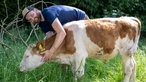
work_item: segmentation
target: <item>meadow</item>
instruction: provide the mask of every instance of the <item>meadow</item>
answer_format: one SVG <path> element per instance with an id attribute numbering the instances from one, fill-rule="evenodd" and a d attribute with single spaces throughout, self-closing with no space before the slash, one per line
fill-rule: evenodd
<path id="1" fill-rule="evenodd" d="M 20 41 L 16 39 L 10 37 L 6 35 L 5 34 L 4 41 L 4 42 L 10 46 L 14 51 L 8 48 L 4 50 L 1 45 L 0 48 L 0 82 L 74 82 L 74 78 L 70 68 L 72 67 L 68 66 L 68 70 L 67 68 L 62 68 L 62 66 L 60 64 L 52 62 L 48 62 L 43 65 L 40 67 L 30 72 L 22 73 L 19 70 L 19 64 L 27 47 Z M 122 82 L 123 77 L 122 68 L 122 64 L 121 57 L 122 56 L 118 55 L 114 58 L 113 58 L 106 63 L 102 62 L 101 60 L 97 60 L 93 58 L 88 58 L 86 61 L 85 69 L 85 73 L 83 77 L 78 81 L 81 82 Z M 136 82 L 146 82 L 146 38 L 140 38 L 138 51 L 137 52 L 134 57 L 136 62 L 136 69 L 137 67 L 136 74 Z M 37 42 L 36 38 L 32 36 L 31 35 L 31 39 L 28 42 L 28 44 L 35 43 Z M 27 38 L 27 30 L 24 29 L 21 33 L 24 39 Z M 39 36 L 40 39 L 43 39 L 44 35 L 43 35 L 39 32 L 40 33 Z M 11 32 L 15 32 L 15 28 L 14 30 Z"/>

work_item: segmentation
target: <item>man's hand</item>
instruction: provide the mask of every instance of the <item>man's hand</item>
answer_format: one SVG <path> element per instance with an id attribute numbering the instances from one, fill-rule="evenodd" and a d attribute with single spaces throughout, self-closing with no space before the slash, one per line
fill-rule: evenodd
<path id="1" fill-rule="evenodd" d="M 53 54 L 50 50 L 47 50 L 42 52 L 39 54 L 43 55 L 42 61 L 46 62 L 47 61 L 51 59 Z"/>

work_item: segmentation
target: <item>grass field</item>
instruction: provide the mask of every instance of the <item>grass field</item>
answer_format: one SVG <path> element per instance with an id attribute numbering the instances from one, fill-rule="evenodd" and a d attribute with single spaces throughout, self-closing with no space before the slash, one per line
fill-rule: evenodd
<path id="1" fill-rule="evenodd" d="M 24 52 L 26 48 L 21 42 L 14 40 L 12 43 L 9 39 L 11 38 L 5 38 L 6 41 L 13 50 L 15 50 L 16 54 L 11 50 L 7 48 L 5 53 L 0 45 L 0 82 L 73 82 L 74 80 L 73 75 L 69 65 L 68 69 L 62 69 L 61 65 L 57 63 L 51 62 L 46 63 L 42 66 L 30 72 L 24 73 L 19 72 L 19 70 L 18 68 Z M 86 62 L 85 69 L 85 73 L 83 77 L 78 81 L 81 82 L 122 82 L 123 76 L 122 69 L 122 65 L 121 58 L 119 55 L 114 58 L 110 60 L 106 63 L 103 63 L 102 61 L 91 58 L 88 58 Z M 142 38 L 139 43 L 139 47 L 138 51 L 135 56 L 135 58 L 137 66 L 136 66 L 137 68 L 136 73 L 137 73 L 136 77 L 136 81 L 139 82 L 146 82 L 146 39 Z M 34 41 L 35 37 L 34 39 L 33 37 L 31 41 Z M 12 40 L 14 39 L 10 39 Z"/>

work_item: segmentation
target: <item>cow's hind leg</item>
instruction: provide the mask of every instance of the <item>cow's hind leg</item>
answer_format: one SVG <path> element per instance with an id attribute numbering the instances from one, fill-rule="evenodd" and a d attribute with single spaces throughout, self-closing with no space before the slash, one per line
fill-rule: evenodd
<path id="1" fill-rule="evenodd" d="M 125 54 L 126 55 L 122 55 L 123 68 L 124 76 L 124 82 L 130 82 L 128 81 L 132 82 L 135 82 L 136 74 L 136 66 L 135 61 L 133 57 L 133 55 Z"/>
<path id="2" fill-rule="evenodd" d="M 130 82 L 135 82 L 136 78 L 136 63 L 132 55 L 131 64 L 132 62 L 133 66 L 132 73 L 130 78 Z"/>

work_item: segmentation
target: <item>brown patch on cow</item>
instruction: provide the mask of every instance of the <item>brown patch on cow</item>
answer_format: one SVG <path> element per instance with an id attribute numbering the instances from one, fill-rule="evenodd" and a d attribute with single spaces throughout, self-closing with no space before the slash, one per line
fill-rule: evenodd
<path id="1" fill-rule="evenodd" d="M 65 29 L 66 33 L 67 34 L 65 38 L 57 50 L 54 54 L 60 54 L 61 53 L 65 55 L 66 54 L 73 54 L 76 50 L 74 46 L 75 41 L 74 40 L 73 36 L 73 32 L 68 30 L 69 29 Z M 56 34 L 51 37 L 44 40 L 40 41 L 36 44 L 36 47 L 32 48 L 32 53 L 36 54 L 36 52 L 39 52 L 40 54 L 41 50 L 39 49 L 39 45 L 42 45 L 42 47 L 49 50 L 52 46 L 55 40 L 56 36 Z"/>
<path id="2" fill-rule="evenodd" d="M 115 42 L 118 38 L 118 37 L 122 38 L 126 37 L 127 33 L 130 40 L 135 38 L 136 34 L 136 27 L 132 27 L 131 24 L 126 21 L 125 21 L 121 19 L 120 19 L 115 22 L 108 21 L 107 18 L 104 22 L 104 20 L 93 19 L 95 20 L 89 20 L 85 21 L 87 36 L 90 37 L 91 41 L 92 41 L 100 47 L 103 48 L 104 52 L 104 53 L 108 53 L 108 54 L 112 53 L 112 52 L 115 47 Z"/>
<path id="3" fill-rule="evenodd" d="M 32 54 L 34 54 L 41 55 L 38 53 L 40 53 L 39 49 L 36 47 L 32 47 L 32 49 L 30 50 Z"/>
<path id="4" fill-rule="evenodd" d="M 117 28 L 119 28 L 120 37 L 123 38 L 128 34 L 128 36 L 130 40 L 134 39 L 136 35 L 136 28 L 135 27 L 130 24 L 132 23 L 127 22 L 124 20 L 117 20 L 117 22 L 116 20 Z"/>
<path id="5" fill-rule="evenodd" d="M 66 36 L 63 42 L 60 46 L 58 50 L 57 49 L 57 53 L 61 53 L 59 52 L 63 53 L 68 54 L 73 54 L 76 50 L 75 45 L 74 47 L 75 41 L 73 36 L 73 32 L 71 30 L 67 29 L 65 29 L 66 33 Z"/>

